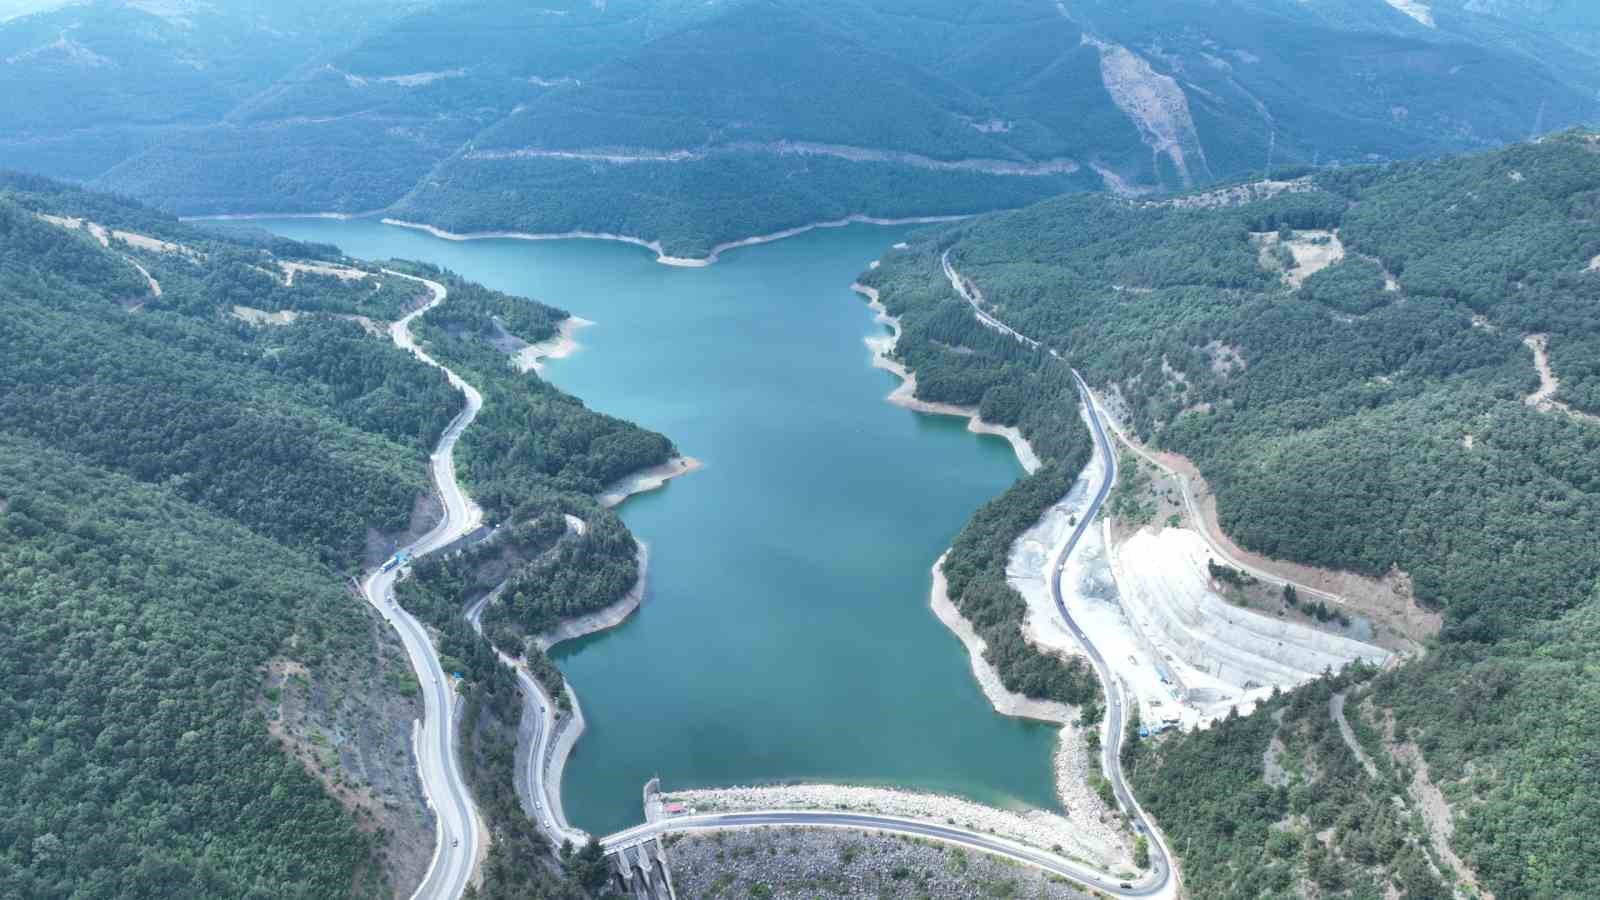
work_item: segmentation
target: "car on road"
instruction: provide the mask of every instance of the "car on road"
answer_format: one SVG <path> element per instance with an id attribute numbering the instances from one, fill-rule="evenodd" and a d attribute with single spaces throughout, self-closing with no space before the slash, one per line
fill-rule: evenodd
<path id="1" fill-rule="evenodd" d="M 459 838 L 452 838 L 452 847 L 459 847 Z"/>

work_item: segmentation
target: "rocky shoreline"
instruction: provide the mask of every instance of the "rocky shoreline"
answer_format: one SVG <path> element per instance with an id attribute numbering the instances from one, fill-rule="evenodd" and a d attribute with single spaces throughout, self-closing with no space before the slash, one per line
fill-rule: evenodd
<path id="1" fill-rule="evenodd" d="M 636 557 L 638 576 L 634 585 L 624 597 L 609 605 L 593 612 L 563 620 L 555 627 L 538 635 L 534 639 L 540 650 L 547 651 L 557 644 L 608 629 L 618 625 L 640 607 L 645 593 L 649 553 L 648 544 L 639 541 Z"/>
<path id="2" fill-rule="evenodd" d="M 455 241 L 490 239 L 506 239 L 536 241 L 576 239 L 614 241 L 642 247 L 653 252 L 658 263 L 674 267 L 701 268 L 714 264 L 722 253 L 738 248 L 774 242 L 818 229 L 843 227 L 853 224 L 868 224 L 882 226 L 930 224 L 960 220 L 971 216 L 961 215 L 884 218 L 855 214 L 838 219 L 811 223 L 766 234 L 748 237 L 716 244 L 705 257 L 684 257 L 667 254 L 660 241 L 616 233 L 579 230 L 543 233 L 497 230 L 457 233 L 429 224 L 390 218 L 381 219 L 382 224 L 422 231 L 440 239 Z"/>
<path id="3" fill-rule="evenodd" d="M 551 338 L 524 346 L 515 354 L 515 363 L 519 371 L 525 373 L 530 371 L 542 375 L 545 365 L 548 361 L 566 358 L 576 352 L 581 346 L 575 338 L 576 331 L 596 323 L 578 316 L 572 315 L 562 321 L 558 327 L 558 333 Z"/>
<path id="4" fill-rule="evenodd" d="M 869 307 L 876 312 L 876 321 L 891 327 L 893 334 L 866 338 L 865 343 L 873 352 L 872 366 L 895 374 L 902 382 L 886 398 L 890 403 L 920 413 L 967 418 L 969 433 L 1000 436 L 1007 440 L 1023 469 L 1030 474 L 1042 465 L 1031 445 L 1015 426 L 1003 426 L 983 420 L 977 408 L 922 400 L 915 397 L 917 383 L 915 374 L 892 357 L 892 352 L 899 339 L 901 331 L 899 320 L 887 312 L 876 289 L 854 282 L 850 289 L 867 298 Z"/>

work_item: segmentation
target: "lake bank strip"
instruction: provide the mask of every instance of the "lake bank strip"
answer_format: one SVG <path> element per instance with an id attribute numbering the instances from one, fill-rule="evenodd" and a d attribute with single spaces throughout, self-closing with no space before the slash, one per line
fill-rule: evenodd
<path id="1" fill-rule="evenodd" d="M 705 267 L 715 263 L 723 252 L 739 248 L 774 242 L 819 229 L 845 227 L 852 224 L 868 224 L 882 226 L 932 224 L 963 220 L 971 215 L 930 216 L 899 218 L 884 218 L 853 214 L 843 218 L 807 224 L 766 234 L 715 244 L 706 257 L 683 257 L 666 254 L 660 241 L 613 233 L 579 230 L 551 233 L 531 233 L 505 230 L 456 233 L 431 225 L 384 217 L 382 224 L 422 231 L 440 239 L 458 241 L 489 239 L 506 239 L 535 241 L 577 239 L 615 241 L 643 247 L 656 254 L 656 262 L 664 265 L 687 268 Z"/>
<path id="2" fill-rule="evenodd" d="M 876 314 L 876 321 L 889 327 L 892 334 L 866 338 L 865 342 L 872 351 L 872 365 L 900 377 L 901 383 L 886 398 L 890 403 L 922 414 L 945 415 L 967 418 L 970 433 L 996 435 L 1006 439 L 1024 470 L 1031 475 L 1041 464 L 1031 445 L 1016 427 L 984 422 L 977 408 L 915 399 L 916 375 L 891 355 L 902 333 L 899 319 L 888 314 L 877 289 L 853 282 L 851 289 L 866 298 Z M 1026 718 L 1064 726 L 1076 720 L 1076 711 L 1062 703 L 1035 700 L 1005 689 L 998 672 L 985 660 L 986 644 L 949 598 L 942 569 L 947 550 L 935 563 L 931 571 L 930 607 L 936 616 L 967 648 L 974 676 L 996 712 L 1006 716 Z"/>
<path id="3" fill-rule="evenodd" d="M 546 362 L 567 358 L 581 348 L 575 337 L 577 331 L 597 323 L 575 315 L 569 315 L 558 327 L 556 335 L 539 342 L 529 344 L 514 354 L 515 364 L 519 372 L 526 373 L 530 371 L 542 376 Z"/>
<path id="4" fill-rule="evenodd" d="M 935 565 L 930 604 L 941 621 L 961 638 L 969 654 L 975 677 L 998 712 L 1043 721 L 1063 729 L 1052 760 L 1058 799 L 1071 814 L 1038 809 L 1004 809 L 957 797 L 902 789 L 826 784 L 756 787 L 732 787 L 668 793 L 672 799 L 707 809 L 730 809 L 783 807 L 826 808 L 897 814 L 937 821 L 954 820 L 1043 848 L 1059 846 L 1069 857 L 1109 872 L 1129 865 L 1132 859 L 1117 830 L 1098 820 L 1086 796 L 1088 763 L 1081 734 L 1074 725 L 1076 711 L 1064 704 L 1037 701 L 1005 691 L 997 674 L 983 658 L 984 644 L 945 596 L 942 574 Z M 898 375 L 902 383 L 888 398 L 897 405 L 922 413 L 963 416 L 971 432 L 1005 437 L 1025 470 L 1032 472 L 1041 462 L 1019 430 L 983 421 L 975 409 L 916 400 L 914 376 L 889 355 L 900 333 L 898 321 L 888 315 L 870 287 L 852 286 L 870 301 L 880 322 L 891 328 L 894 334 L 864 339 L 874 352 L 874 365 Z M 557 722 L 540 748 L 545 800 L 552 810 L 560 809 L 558 798 L 565 762 L 585 727 L 573 687 L 569 681 L 564 685 L 574 711 Z M 643 596 L 643 573 L 631 594 L 604 609 L 562 623 L 536 639 L 547 649 L 559 642 L 619 625 L 636 609 Z M 622 479 L 598 497 L 607 507 L 698 468 L 696 460 L 677 459 Z"/>
<path id="5" fill-rule="evenodd" d="M 526 682 L 538 695 L 544 723 L 538 733 L 543 737 L 527 750 L 536 757 L 529 762 L 539 770 L 538 789 L 554 823 L 557 841 L 581 837 L 584 833 L 567 821 L 562 796 L 562 781 L 567 760 L 586 729 L 586 723 L 576 690 L 562 674 L 562 686 L 571 711 L 557 717 L 554 699 L 519 659 L 510 662 L 528 678 Z M 648 544 L 637 542 L 638 575 L 632 588 L 619 600 L 597 611 L 563 620 L 555 627 L 536 636 L 535 640 L 541 651 L 547 651 L 559 643 L 602 631 L 619 625 L 638 609 L 645 596 L 649 557 Z M 698 460 L 681 456 L 636 472 L 613 485 L 598 498 L 602 506 L 612 508 L 633 495 L 659 489 L 673 479 L 703 468 Z M 542 817 L 535 815 L 536 824 L 544 825 Z"/>
<path id="6" fill-rule="evenodd" d="M 1129 854 L 1115 830 L 1081 815 L 1095 806 L 1085 802 L 1087 762 L 1083 742 L 1074 725 L 1076 710 L 1064 704 L 1035 700 L 1005 690 L 996 671 L 984 660 L 985 644 L 947 597 L 941 570 L 936 562 L 931 575 L 930 607 L 967 648 L 974 676 L 998 713 L 1043 721 L 1062 728 L 1053 762 L 1058 802 L 1081 817 L 1075 819 L 1042 810 L 1003 810 L 955 797 L 895 789 L 867 789 L 824 784 L 793 787 L 806 793 L 805 806 L 889 810 L 910 814 L 983 821 L 988 827 L 1042 847 L 1061 845 L 1074 849 L 1071 855 L 1105 871 L 1129 863 Z M 915 374 L 891 356 L 902 332 L 898 319 L 888 314 L 875 289 L 854 283 L 851 288 L 868 300 L 877 320 L 893 333 L 864 339 L 873 352 L 873 366 L 895 374 L 902 382 L 887 396 L 890 402 L 918 413 L 966 417 L 970 433 L 1004 436 L 1024 470 L 1034 472 L 1041 464 L 1036 452 L 1017 428 L 983 421 L 976 408 L 917 400 Z M 565 820 L 560 795 L 565 762 L 586 727 L 573 685 L 563 681 L 573 711 L 557 719 L 547 719 L 546 737 L 534 747 L 544 798 L 562 831 L 575 832 Z M 565 621 L 537 638 L 545 650 L 560 642 L 617 626 L 637 609 L 644 596 L 648 549 L 641 543 L 639 578 L 626 596 L 601 610 Z M 610 508 L 635 493 L 652 490 L 701 466 L 696 460 L 678 458 L 637 472 L 611 486 L 597 498 Z M 712 806 L 764 805 L 785 789 L 724 788 L 692 792 L 686 799 Z M 575 348 L 570 332 L 581 325 L 568 320 L 559 334 L 541 346 Z M 748 242 L 759 243 L 801 233 L 811 227 Z"/>
<path id="7" fill-rule="evenodd" d="M 1079 811 L 1098 809 L 1104 806 L 1088 787 L 1087 776 L 1091 769 L 1075 708 L 1063 703 L 1035 699 L 1006 689 L 998 672 L 986 659 L 987 644 L 949 598 L 942 566 L 946 555 L 942 554 L 931 568 L 930 609 L 966 648 L 973 675 L 995 712 L 1009 717 L 1023 718 L 1058 726 L 1061 730 L 1053 763 L 1057 799 L 1065 809 Z M 1031 475 L 1042 464 L 1033 447 L 1017 428 L 984 421 L 977 408 L 916 399 L 916 374 L 891 356 L 902 332 L 898 318 L 889 314 L 877 289 L 853 282 L 851 289 L 866 299 L 878 322 L 891 329 L 891 334 L 866 338 L 865 342 L 872 351 L 872 366 L 895 374 L 902 382 L 885 398 L 893 404 L 919 413 L 967 418 L 969 432 L 1006 438 L 1023 469 Z M 1119 846 L 1117 852 L 1099 862 L 1105 867 L 1132 860 L 1118 838 L 1081 820 L 1073 820 L 1077 828 L 1095 831 L 1103 845 Z"/>
<path id="8" fill-rule="evenodd" d="M 715 263 L 725 251 L 773 242 L 800 235 L 816 229 L 837 228 L 855 224 L 886 226 L 933 224 L 964 220 L 978 214 L 962 214 L 888 218 L 853 213 L 843 218 L 811 223 L 779 231 L 715 244 L 706 257 L 684 257 L 667 254 L 660 241 L 605 231 L 572 230 L 561 232 L 524 232 L 508 230 L 492 230 L 457 233 L 433 225 L 386 217 L 379 219 L 382 224 L 424 232 L 436 238 L 452 241 L 499 239 L 534 241 L 563 240 L 597 240 L 619 242 L 642 247 L 654 253 L 659 264 L 685 268 L 701 268 Z M 317 219 L 343 221 L 380 217 L 382 210 L 362 213 L 317 212 L 309 213 L 259 213 L 217 214 L 180 217 L 180 221 L 232 221 L 237 222 L 278 219 Z"/>
<path id="9" fill-rule="evenodd" d="M 598 610 L 562 620 L 554 627 L 536 636 L 535 640 L 541 650 L 547 651 L 559 643 L 603 631 L 618 625 L 641 606 L 645 594 L 649 555 L 648 543 L 636 540 L 638 547 L 636 558 L 638 575 L 632 588 L 622 598 Z M 620 480 L 596 498 L 602 507 L 613 508 L 631 496 L 659 489 L 672 480 L 703 468 L 703 463 L 691 457 L 678 456 L 661 464 L 640 470 Z"/>
<path id="10" fill-rule="evenodd" d="M 582 843 L 589 835 L 569 823 L 564 810 L 561 786 L 567 761 L 587 725 L 577 693 L 563 673 L 561 691 L 568 702 L 568 712 L 558 715 L 554 696 L 528 669 L 526 662 L 495 649 L 501 662 L 515 670 L 530 695 L 523 716 L 539 716 L 541 724 L 530 733 L 525 723 L 519 730 L 517 757 L 528 759 L 526 768 L 519 766 L 516 786 L 527 814 L 557 842 Z M 556 626 L 533 637 L 539 651 L 546 651 L 560 643 L 618 626 L 641 606 L 646 590 L 649 559 L 649 545 L 636 539 L 636 580 L 625 596 L 599 610 L 562 620 Z M 662 463 L 635 471 L 604 489 L 596 498 L 601 507 L 613 508 L 632 495 L 659 489 L 671 480 L 702 468 L 702 462 L 690 457 L 675 456 Z M 574 337 L 577 330 L 596 323 L 569 313 L 550 338 L 507 351 L 517 371 L 542 373 L 545 362 L 569 356 L 581 347 Z M 510 583 L 508 578 L 467 611 L 466 619 L 482 637 L 481 613 Z M 582 533 L 587 527 L 581 519 L 568 515 L 568 528 Z"/>
<path id="11" fill-rule="evenodd" d="M 898 318 L 889 315 L 881 300 L 877 289 L 854 283 L 850 289 L 868 299 L 868 305 L 876 314 L 876 321 L 889 327 L 892 334 L 866 338 L 865 343 L 873 351 L 872 366 L 895 374 L 902 383 L 886 397 L 890 403 L 920 413 L 968 418 L 968 430 L 975 434 L 997 435 L 1006 439 L 1024 470 L 1030 475 L 1042 465 L 1031 445 L 1016 427 L 999 425 L 982 420 L 978 408 L 922 400 L 915 397 L 917 383 L 915 374 L 891 356 L 901 336 L 901 326 Z"/>

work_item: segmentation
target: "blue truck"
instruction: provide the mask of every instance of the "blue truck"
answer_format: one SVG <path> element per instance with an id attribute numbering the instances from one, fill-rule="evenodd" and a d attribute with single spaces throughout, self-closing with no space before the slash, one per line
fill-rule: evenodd
<path id="1" fill-rule="evenodd" d="M 400 566 L 406 565 L 411 559 L 409 551 L 400 551 L 382 565 L 381 571 L 388 572 Z"/>

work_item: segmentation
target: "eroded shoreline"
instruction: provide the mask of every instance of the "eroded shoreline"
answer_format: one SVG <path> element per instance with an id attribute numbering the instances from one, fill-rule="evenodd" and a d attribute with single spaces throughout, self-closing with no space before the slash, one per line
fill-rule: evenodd
<path id="1" fill-rule="evenodd" d="M 382 209 L 363 212 L 349 213 L 331 211 L 290 213 L 236 213 L 210 214 L 191 216 L 179 216 L 179 221 L 186 222 L 209 221 L 254 221 L 278 219 L 321 220 L 329 220 L 344 221 L 371 218 L 381 215 Z"/>
<path id="2" fill-rule="evenodd" d="M 621 599 L 596 611 L 563 620 L 553 628 L 539 634 L 533 639 L 541 651 L 547 651 L 559 643 L 602 631 L 619 625 L 638 609 L 642 602 L 645 592 L 649 558 L 649 547 L 645 542 L 637 541 L 638 550 L 636 556 L 638 575 L 634 585 Z"/>
<path id="3" fill-rule="evenodd" d="M 518 669 L 526 678 L 525 683 L 540 696 L 541 733 L 546 737 L 529 749 L 539 757 L 531 762 L 540 772 L 538 789 L 552 816 L 559 840 L 584 834 L 566 818 L 562 794 L 562 782 L 567 761 L 587 727 L 576 689 L 562 673 L 562 687 L 571 711 L 561 716 L 554 715 L 555 701 L 539 682 L 519 664 Z M 642 603 L 646 590 L 649 554 L 647 544 L 638 541 L 638 575 L 633 586 L 622 599 L 597 611 L 565 620 L 535 638 L 540 650 L 547 650 L 562 642 L 613 628 L 625 621 Z M 699 461 L 688 457 L 675 457 L 665 463 L 639 471 L 621 480 L 600 497 L 601 504 L 609 508 L 636 494 L 659 489 L 671 480 L 701 468 Z"/>
<path id="4" fill-rule="evenodd" d="M 704 257 L 683 257 L 666 254 L 660 241 L 616 233 L 581 230 L 535 233 L 506 230 L 497 230 L 457 233 L 433 225 L 386 217 L 381 219 L 382 224 L 422 231 L 434 237 L 457 242 L 488 239 L 507 239 L 533 241 L 581 239 L 620 242 L 642 247 L 656 253 L 656 262 L 673 267 L 700 268 L 714 264 L 723 252 L 739 248 L 769 243 L 800 235 L 818 229 L 845 227 L 852 224 L 868 224 L 882 226 L 925 224 L 956 221 L 972 217 L 968 215 L 931 216 L 896 218 L 875 217 L 862 214 L 853 214 L 843 218 L 812 223 L 770 233 L 719 243 Z"/>
<path id="5" fill-rule="evenodd" d="M 567 358 L 582 347 L 576 339 L 576 331 L 597 324 L 592 321 L 575 315 L 570 315 L 559 324 L 557 334 L 545 340 L 529 344 L 515 354 L 515 363 L 519 371 L 525 373 L 530 371 L 542 375 L 546 364 L 550 361 Z"/>
<path id="6" fill-rule="evenodd" d="M 677 456 L 659 465 L 642 469 L 620 480 L 603 491 L 596 499 L 603 507 L 612 508 L 634 495 L 658 489 L 671 480 L 701 469 L 705 464 L 693 457 Z"/>
<path id="7" fill-rule="evenodd" d="M 931 572 L 930 607 L 936 616 L 962 643 L 967 650 L 973 675 L 996 712 L 1011 717 L 1024 718 L 1063 726 L 1078 719 L 1077 711 L 1066 704 L 1054 701 L 1034 699 L 1011 691 L 1005 687 L 999 674 L 985 658 L 987 644 L 950 599 L 942 567 L 949 550 L 934 563 Z"/>
<path id="8" fill-rule="evenodd" d="M 288 219 L 345 221 L 376 218 L 383 224 L 422 232 L 439 239 L 457 242 L 493 239 L 536 241 L 572 240 L 594 240 L 618 242 L 641 247 L 654 253 L 659 264 L 683 268 L 702 268 L 717 262 L 722 253 L 739 248 L 775 242 L 819 229 L 838 228 L 856 224 L 891 226 L 929 224 L 958 221 L 970 218 L 975 214 L 957 214 L 893 218 L 854 214 L 838 219 L 815 222 L 778 231 L 719 243 L 704 257 L 683 257 L 666 253 L 660 241 L 611 232 L 578 229 L 561 232 L 526 232 L 511 230 L 489 230 L 458 233 L 433 225 L 383 216 L 381 210 L 361 213 L 322 212 L 296 213 L 252 213 L 214 214 L 178 217 L 185 222 L 217 221 L 224 222 L 240 222 Z"/>
<path id="9" fill-rule="evenodd" d="M 977 408 L 922 400 L 915 397 L 916 375 L 891 356 L 900 336 L 901 328 L 898 318 L 890 315 L 881 302 L 879 290 L 854 282 L 850 289 L 868 299 L 868 306 L 876 312 L 876 321 L 891 328 L 893 334 L 869 337 L 863 340 L 873 352 L 872 365 L 900 377 L 901 383 L 886 398 L 890 403 L 920 413 L 967 418 L 969 433 L 1000 436 L 1007 440 L 1023 469 L 1031 475 L 1042 465 L 1032 446 L 1016 427 L 1000 425 L 983 420 Z"/>
<path id="10" fill-rule="evenodd" d="M 632 588 L 619 600 L 598 610 L 564 620 L 535 638 L 541 650 L 547 650 L 562 642 L 607 630 L 619 625 L 641 606 L 645 595 L 649 558 L 649 544 L 636 540 L 638 550 L 636 556 L 638 575 Z M 664 463 L 640 470 L 620 480 L 596 498 L 602 507 L 613 508 L 631 496 L 660 489 L 672 480 L 703 468 L 703 463 L 692 457 L 676 456 Z"/>

